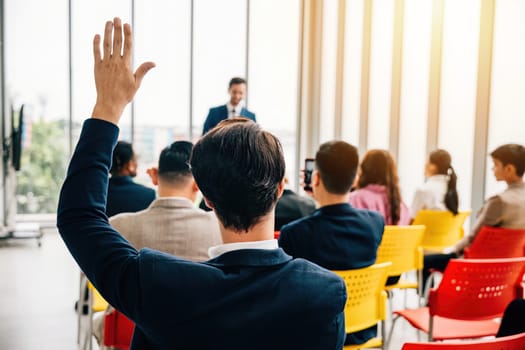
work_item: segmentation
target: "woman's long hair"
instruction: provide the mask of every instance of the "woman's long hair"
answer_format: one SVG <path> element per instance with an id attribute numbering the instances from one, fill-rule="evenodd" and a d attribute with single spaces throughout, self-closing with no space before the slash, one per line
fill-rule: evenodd
<path id="1" fill-rule="evenodd" d="M 376 149 L 377 150 L 371 150 L 366 153 L 361 163 L 360 168 L 361 171 L 359 176 L 358 185 L 359 188 L 363 188 L 371 184 L 384 185 L 387 190 L 387 196 L 390 206 L 390 215 L 392 220 L 392 224 L 397 224 L 400 218 L 401 204 L 401 196 L 399 188 L 399 181 L 395 162 L 392 156 L 388 151 Z"/>
<path id="2" fill-rule="evenodd" d="M 458 209 L 459 201 L 457 190 L 457 176 L 451 164 L 451 158 L 450 154 L 446 151 L 442 149 L 438 149 L 430 153 L 429 158 L 429 163 L 435 165 L 437 170 L 437 174 L 446 175 L 448 176 L 448 182 L 447 189 L 446 193 L 444 197 L 444 202 L 447 209 L 455 215 L 459 214 L 458 213 Z"/>

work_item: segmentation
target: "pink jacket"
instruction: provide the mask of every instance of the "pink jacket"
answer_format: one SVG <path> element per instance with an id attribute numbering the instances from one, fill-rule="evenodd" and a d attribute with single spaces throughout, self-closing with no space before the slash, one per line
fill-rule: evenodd
<path id="1" fill-rule="evenodd" d="M 398 223 L 392 223 L 390 212 L 390 204 L 387 198 L 386 187 L 382 185 L 377 185 L 373 184 L 367 186 L 364 188 L 356 190 L 350 194 L 349 203 L 356 208 L 367 209 L 379 212 L 384 217 L 386 225 L 408 225 L 410 222 L 410 215 L 409 210 L 405 203 L 401 201 L 400 214 L 400 219 Z"/>

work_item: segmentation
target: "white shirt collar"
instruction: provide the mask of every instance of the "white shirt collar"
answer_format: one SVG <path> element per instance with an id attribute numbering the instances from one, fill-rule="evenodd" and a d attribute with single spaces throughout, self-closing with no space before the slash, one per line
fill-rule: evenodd
<path id="1" fill-rule="evenodd" d="M 235 107 L 229 102 L 226 104 L 228 113 L 228 118 L 237 117 L 235 116 L 240 116 L 243 106 L 243 101 L 242 101 Z M 232 115 L 232 110 L 235 109 L 235 115 Z"/>
<path id="2" fill-rule="evenodd" d="M 278 243 L 276 239 L 272 239 L 268 240 L 247 242 L 240 242 L 223 244 L 211 247 L 208 249 L 208 253 L 209 257 L 213 259 L 222 254 L 227 252 L 244 249 L 261 249 L 270 250 L 278 248 Z"/>

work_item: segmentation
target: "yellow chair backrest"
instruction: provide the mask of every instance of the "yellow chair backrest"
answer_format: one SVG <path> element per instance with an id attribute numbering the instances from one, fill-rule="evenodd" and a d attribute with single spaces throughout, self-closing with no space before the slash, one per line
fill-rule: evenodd
<path id="1" fill-rule="evenodd" d="M 345 323 L 346 333 L 351 333 L 365 329 L 386 319 L 387 310 L 387 295 L 384 290 L 384 286 L 387 278 L 388 270 L 391 265 L 389 262 L 379 264 L 375 264 L 366 268 L 340 271 L 332 271 L 341 277 L 345 281 L 348 296 L 344 311 L 345 315 Z"/>
<path id="2" fill-rule="evenodd" d="M 88 281 L 88 287 L 92 296 L 92 310 L 95 312 L 104 311 L 106 310 L 108 306 L 108 302 L 104 299 L 92 284 L 92 283 Z"/>
<path id="3" fill-rule="evenodd" d="M 467 217 L 470 215 L 471 211 L 460 211 L 457 215 L 453 215 L 450 211 L 426 210 L 420 210 L 417 214 L 412 224 L 415 225 L 426 225 L 426 230 L 423 238 L 422 245 L 423 249 L 431 251 L 442 251 L 446 248 L 454 245 L 464 236 L 463 225 Z"/>
<path id="4" fill-rule="evenodd" d="M 421 244 L 425 230 L 425 226 L 421 225 L 398 226 L 386 225 L 384 231 L 382 240 L 377 252 L 377 257 L 376 264 L 390 261 L 392 264 L 387 275 L 392 276 L 397 276 L 410 271 L 423 269 L 423 252 Z"/>

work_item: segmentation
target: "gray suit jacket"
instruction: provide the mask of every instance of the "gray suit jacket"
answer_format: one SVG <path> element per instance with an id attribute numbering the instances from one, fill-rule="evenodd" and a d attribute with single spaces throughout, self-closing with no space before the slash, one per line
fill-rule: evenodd
<path id="1" fill-rule="evenodd" d="M 184 198 L 164 197 L 155 199 L 147 209 L 134 213 L 122 213 L 110 218 L 110 224 L 118 231 L 138 250 L 146 247 L 162 251 L 191 261 L 204 261 L 209 259 L 208 248 L 222 243 L 218 222 L 213 212 L 206 212 L 193 206 L 192 202 Z"/>
<path id="2" fill-rule="evenodd" d="M 509 185 L 505 191 L 489 198 L 479 212 L 476 222 L 469 235 L 465 236 L 461 241 L 456 244 L 455 249 L 458 254 L 461 254 L 465 248 L 471 244 L 483 226 L 491 226 L 518 229 L 525 228 L 525 182 L 519 182 Z"/>

